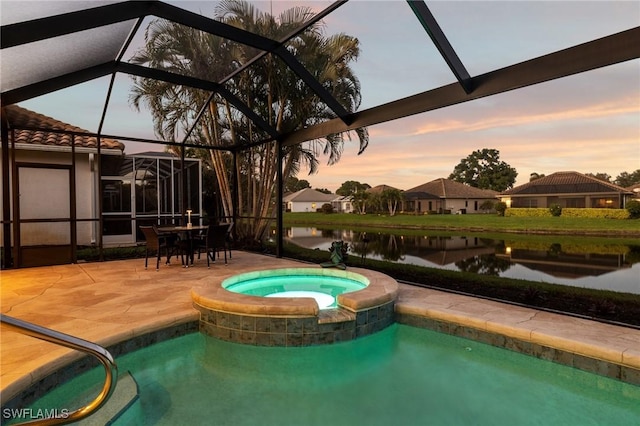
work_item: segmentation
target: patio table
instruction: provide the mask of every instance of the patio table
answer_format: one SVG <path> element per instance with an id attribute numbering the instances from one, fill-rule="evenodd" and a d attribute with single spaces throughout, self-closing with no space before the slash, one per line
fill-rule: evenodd
<path id="1" fill-rule="evenodd" d="M 194 247 L 195 231 L 203 231 L 208 229 L 208 225 L 198 225 L 186 226 L 182 225 L 180 226 L 167 226 L 157 227 L 159 234 L 173 234 L 182 235 L 186 237 L 188 251 L 187 256 L 187 261 L 185 267 L 189 267 L 189 259 L 192 266 L 194 262 Z"/>

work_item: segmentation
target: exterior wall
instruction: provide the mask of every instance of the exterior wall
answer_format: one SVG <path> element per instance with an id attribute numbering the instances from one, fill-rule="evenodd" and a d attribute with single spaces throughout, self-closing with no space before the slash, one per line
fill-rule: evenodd
<path id="1" fill-rule="evenodd" d="M 402 210 L 407 213 L 420 213 L 435 212 L 439 212 L 444 209 L 444 204 L 443 200 L 435 199 L 415 199 L 417 200 L 404 201 Z"/>
<path id="2" fill-rule="evenodd" d="M 318 202 L 287 202 L 287 208 L 292 212 L 315 212 L 327 202 L 320 201 Z"/>
<path id="3" fill-rule="evenodd" d="M 452 200 L 446 200 L 446 209 L 451 211 L 451 213 L 455 214 L 459 213 L 472 214 L 484 213 L 488 212 L 479 208 L 488 199 L 454 199 Z M 496 200 L 490 200 L 493 201 L 498 201 Z"/>
<path id="4" fill-rule="evenodd" d="M 420 200 L 405 201 L 403 205 L 404 212 L 413 212 L 424 213 L 429 212 L 444 213 L 445 210 L 453 214 L 463 213 L 468 214 L 472 214 L 485 213 L 486 211 L 480 209 L 480 206 L 488 199 L 438 199 L 425 199 Z M 497 201 L 497 199 L 495 200 L 491 199 L 491 201 Z"/>
<path id="5" fill-rule="evenodd" d="M 90 157 L 88 153 L 77 153 L 75 158 L 76 208 L 76 219 L 97 219 L 96 180 L 95 174 L 91 170 Z M 58 165 L 72 165 L 71 154 L 67 152 L 46 152 L 26 150 L 16 150 L 16 162 Z M 61 223 L 46 224 L 42 223 L 21 227 L 21 245 L 56 243 L 58 239 L 52 234 L 50 241 L 42 240 L 48 233 L 43 232 L 43 228 L 57 228 L 59 232 L 68 233 L 68 225 Z M 95 241 L 97 224 L 89 222 L 77 222 L 77 241 L 79 245 L 88 245 Z M 43 202 L 47 204 L 60 200 L 68 200 L 69 186 L 60 186 L 53 188 L 48 188 L 46 194 L 42 194 Z M 21 180 L 29 179 L 28 170 L 22 169 L 20 173 Z M 47 214 L 44 208 L 42 212 L 34 212 L 35 217 L 46 218 Z"/>

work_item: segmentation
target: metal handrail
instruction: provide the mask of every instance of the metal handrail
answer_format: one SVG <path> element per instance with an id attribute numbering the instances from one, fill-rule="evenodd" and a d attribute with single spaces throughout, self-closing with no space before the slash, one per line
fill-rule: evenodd
<path id="1" fill-rule="evenodd" d="M 74 411 L 58 414 L 54 417 L 34 420 L 21 423 L 19 425 L 54 425 L 71 423 L 87 417 L 104 405 L 114 391 L 117 380 L 117 367 L 111 354 L 104 348 L 94 343 L 69 335 L 1 314 L 0 321 L 2 325 L 23 334 L 73 349 L 81 351 L 96 357 L 105 369 L 106 376 L 104 385 L 101 391 L 95 399 L 86 405 Z"/>

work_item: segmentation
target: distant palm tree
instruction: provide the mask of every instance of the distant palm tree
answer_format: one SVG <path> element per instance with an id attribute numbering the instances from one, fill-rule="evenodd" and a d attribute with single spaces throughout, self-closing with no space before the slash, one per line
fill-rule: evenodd
<path id="1" fill-rule="evenodd" d="M 398 189 L 394 188 L 387 188 L 382 191 L 381 196 L 381 200 L 385 205 L 388 211 L 390 216 L 394 216 L 396 212 L 398 207 L 402 202 L 404 198 L 403 192 Z"/>
<path id="2" fill-rule="evenodd" d="M 273 214 L 277 153 L 275 143 L 252 145 L 270 137 L 233 107 L 226 99 L 217 95 L 207 107 L 207 113 L 192 138 L 204 146 L 221 147 L 239 144 L 251 146 L 237 157 L 239 204 L 237 214 L 269 219 Z M 269 54 L 229 80 L 224 86 L 279 132 L 290 132 L 334 118 L 335 114 L 276 56 Z M 145 34 L 145 47 L 132 58 L 133 62 L 156 68 L 212 81 L 219 81 L 247 62 L 258 53 L 255 49 L 164 20 L 151 22 Z M 316 23 L 287 43 L 287 50 L 349 111 L 356 111 L 361 101 L 360 84 L 349 64 L 359 56 L 359 43 L 356 38 L 343 34 L 324 37 L 321 23 Z M 131 98 L 132 104 L 139 108 L 142 101 L 149 106 L 153 114 L 156 133 L 165 139 L 176 140 L 208 99 L 209 94 L 203 91 L 135 77 Z M 314 16 L 310 8 L 301 6 L 286 10 L 277 17 L 261 12 L 245 1 L 229 0 L 220 2 L 216 9 L 214 19 L 275 40 L 281 39 Z M 284 178 L 295 175 L 305 164 L 313 174 L 317 170 L 320 152 L 326 154 L 331 165 L 340 159 L 346 134 L 337 134 L 285 148 Z M 233 215 L 230 168 L 233 158 L 225 151 L 210 149 L 204 160 L 215 172 L 219 185 L 224 215 Z M 250 231 L 251 237 L 260 240 L 270 220 L 255 219 Z M 363 151 L 368 143 L 368 131 L 364 128 L 355 131 Z"/>

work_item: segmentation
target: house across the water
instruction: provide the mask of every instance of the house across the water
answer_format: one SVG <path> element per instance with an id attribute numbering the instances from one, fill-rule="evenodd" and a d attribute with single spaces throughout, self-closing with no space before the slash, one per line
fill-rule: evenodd
<path id="1" fill-rule="evenodd" d="M 493 210 L 480 208 L 488 201 L 495 202 L 497 193 L 496 191 L 476 188 L 471 186 L 448 179 L 440 178 L 407 190 L 404 193 L 403 211 L 406 213 L 412 212 L 417 213 L 435 213 L 468 214 L 485 213 Z"/>
<path id="2" fill-rule="evenodd" d="M 626 202 L 635 195 L 632 191 L 587 175 L 572 171 L 564 171 L 551 174 L 503 192 L 499 194 L 499 198 L 511 208 L 547 208 L 555 204 L 565 208 L 603 208 L 620 209 L 625 208 Z"/>

